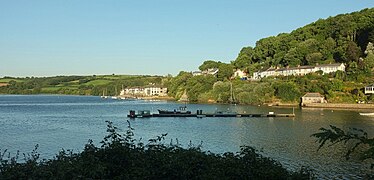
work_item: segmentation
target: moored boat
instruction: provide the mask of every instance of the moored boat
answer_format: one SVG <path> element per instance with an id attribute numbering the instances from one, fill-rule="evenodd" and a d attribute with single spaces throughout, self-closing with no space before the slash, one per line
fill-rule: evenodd
<path id="1" fill-rule="evenodd" d="M 130 112 L 128 116 L 128 117 L 133 118 L 139 118 L 152 117 L 152 116 L 149 110 L 139 110 L 138 113 L 134 113 L 136 112 L 134 110 L 130 110 Z"/>
<path id="2" fill-rule="evenodd" d="M 186 106 L 180 106 L 178 110 L 174 109 L 173 111 L 168 110 L 164 110 L 158 109 L 159 114 L 191 114 L 191 111 L 187 111 L 186 108 Z"/>

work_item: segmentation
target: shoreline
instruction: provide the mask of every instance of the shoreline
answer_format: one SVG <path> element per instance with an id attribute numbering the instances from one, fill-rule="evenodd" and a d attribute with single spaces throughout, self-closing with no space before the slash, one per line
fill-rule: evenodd
<path id="1" fill-rule="evenodd" d="M 299 107 L 306 108 L 320 108 L 337 109 L 342 109 L 353 110 L 351 109 L 358 110 L 362 110 L 373 109 L 374 111 L 374 104 L 356 104 L 332 103 L 308 103 L 310 104 L 305 104 L 302 106 Z"/>
<path id="2" fill-rule="evenodd" d="M 336 109 L 340 109 L 353 110 L 351 109 L 358 110 L 364 110 L 373 109 L 374 111 L 374 104 L 361 104 L 341 103 L 311 103 L 305 104 L 301 106 L 297 103 L 282 103 L 276 102 L 278 103 L 265 103 L 260 105 L 260 106 L 274 107 L 290 107 L 311 108 L 317 108 Z M 150 97 L 138 97 L 139 99 L 148 100 L 154 100 L 173 101 L 178 102 L 175 98 L 167 96 L 152 96 Z M 0 94 L 1 95 L 53 95 L 71 95 L 75 96 L 72 94 Z M 216 103 L 208 102 L 204 103 L 200 102 L 192 103 L 193 104 L 223 104 L 221 103 Z M 240 105 L 259 106 L 259 105 L 249 104 L 237 104 Z M 82 95 L 85 96 L 92 96 L 90 95 Z M 81 95 L 76 95 L 79 96 L 83 96 Z M 99 97 L 101 96 L 96 96 Z M 120 96 L 115 96 L 118 97 Z"/>

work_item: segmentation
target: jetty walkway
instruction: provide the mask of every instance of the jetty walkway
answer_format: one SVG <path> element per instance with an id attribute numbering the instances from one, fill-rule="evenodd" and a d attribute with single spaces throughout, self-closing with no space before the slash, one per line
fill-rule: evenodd
<path id="1" fill-rule="evenodd" d="M 276 114 L 272 112 L 269 112 L 269 114 L 249 114 L 243 113 L 245 114 L 239 113 L 195 113 L 197 114 L 191 113 L 173 113 L 175 114 L 170 113 L 166 114 L 154 113 L 152 114 L 148 112 L 150 111 L 138 111 L 138 113 L 135 113 L 135 111 L 130 111 L 130 112 L 127 116 L 130 118 L 141 118 L 160 117 L 194 117 L 198 118 L 209 117 L 235 117 L 239 118 L 244 117 L 295 117 L 295 114 Z"/>

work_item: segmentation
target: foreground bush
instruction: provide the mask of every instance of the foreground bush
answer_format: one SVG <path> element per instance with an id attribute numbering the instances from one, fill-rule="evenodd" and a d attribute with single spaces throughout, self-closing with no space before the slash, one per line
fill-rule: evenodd
<path id="1" fill-rule="evenodd" d="M 117 132 L 119 130 L 110 122 L 108 122 L 108 134 L 101 143 L 101 147 L 96 147 L 90 140 L 85 146 L 84 150 L 80 153 L 75 153 L 63 150 L 51 160 L 38 160 L 40 155 L 36 153 L 37 146 L 31 154 L 25 157 L 25 162 L 17 163 L 18 156 L 11 158 L 4 158 L 4 153 L 0 154 L 0 179 L 310 179 L 311 173 L 303 168 L 298 172 L 291 172 L 287 170 L 278 162 L 258 154 L 254 148 L 246 146 L 241 148 L 241 151 L 237 153 L 225 153 L 221 155 L 208 152 L 202 152 L 199 147 L 182 148 L 177 144 L 164 145 L 162 142 L 167 134 L 164 134 L 154 139 L 150 139 L 146 145 L 141 142 L 134 139 L 133 130 L 129 125 L 128 130 L 122 135 Z"/>

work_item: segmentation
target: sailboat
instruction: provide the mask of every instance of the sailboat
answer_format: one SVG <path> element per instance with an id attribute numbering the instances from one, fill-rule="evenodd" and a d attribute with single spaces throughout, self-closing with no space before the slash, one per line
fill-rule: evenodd
<path id="1" fill-rule="evenodd" d="M 231 104 L 235 104 L 236 106 L 237 102 L 234 95 L 232 82 L 230 80 L 230 96 L 229 103 Z"/>
<path id="2" fill-rule="evenodd" d="M 101 98 L 106 99 L 109 97 L 105 95 L 105 90 L 103 90 L 103 96 L 102 94 Z"/>
<path id="3" fill-rule="evenodd" d="M 115 85 L 115 95 L 110 98 L 115 99 L 120 99 L 118 95 L 117 94 L 117 87 Z"/>

